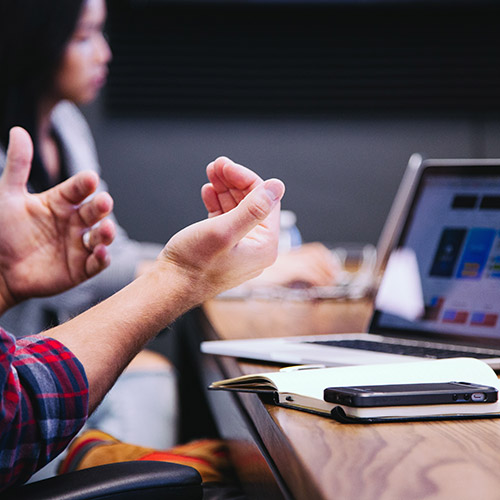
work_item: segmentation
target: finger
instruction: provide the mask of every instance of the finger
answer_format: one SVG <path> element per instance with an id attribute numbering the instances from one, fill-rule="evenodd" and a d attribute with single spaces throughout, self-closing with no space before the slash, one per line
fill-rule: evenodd
<path id="1" fill-rule="evenodd" d="M 225 157 L 221 157 L 207 166 L 207 175 L 217 195 L 222 212 L 228 212 L 237 206 L 246 195 L 259 184 L 263 182 L 261 178 L 256 173 L 245 167 L 236 163 Z"/>
<path id="2" fill-rule="evenodd" d="M 60 197 L 72 204 L 79 204 L 85 200 L 90 195 L 96 191 L 99 180 L 99 176 L 94 171 L 86 171 L 78 173 L 61 183 L 50 189 L 47 193 L 49 197 L 57 199 Z"/>
<path id="3" fill-rule="evenodd" d="M 236 207 L 243 198 L 246 193 L 238 192 L 235 188 L 230 175 L 227 179 L 224 173 L 224 167 L 230 160 L 224 157 L 221 157 L 207 167 L 207 176 L 211 182 L 215 194 L 217 198 L 217 202 L 220 208 L 217 213 L 224 213 L 229 211 Z M 232 170 L 228 168 L 227 170 L 229 174 Z M 247 186 L 245 183 L 245 189 Z"/>
<path id="4" fill-rule="evenodd" d="M 263 181 L 257 174 L 247 168 L 230 161 L 221 166 L 224 177 L 227 181 L 229 186 L 228 195 L 220 195 L 221 203 L 223 210 L 226 212 L 232 209 L 242 201 L 242 199 Z"/>
<path id="5" fill-rule="evenodd" d="M 225 192 L 228 188 L 227 183 L 224 179 L 219 177 L 219 173 L 216 170 L 216 164 L 223 163 L 230 160 L 224 157 L 219 157 L 214 161 L 209 164 L 206 169 L 207 178 L 214 187 L 214 188 L 217 193 L 221 192 Z"/>
<path id="6" fill-rule="evenodd" d="M 219 202 L 217 194 L 212 184 L 206 184 L 202 186 L 201 192 L 201 196 L 209 217 L 213 217 L 222 213 L 222 208 Z"/>
<path id="7" fill-rule="evenodd" d="M 108 219 L 105 219 L 97 226 L 91 229 L 88 234 L 88 244 L 86 245 L 91 251 L 100 245 L 104 245 L 107 246 L 111 244 L 116 234 L 116 228 L 114 222 Z"/>
<path id="8" fill-rule="evenodd" d="M 26 190 L 26 186 L 28 181 L 33 155 L 33 144 L 28 132 L 20 127 L 15 127 L 10 130 L 9 137 L 9 143 L 5 168 L 2 176 L 0 182 L 4 185 L 8 187 L 9 192 L 22 190 Z"/>
<path id="9" fill-rule="evenodd" d="M 80 216 L 86 226 L 90 227 L 97 223 L 110 214 L 113 208 L 113 198 L 106 192 L 100 193 L 90 200 L 82 205 L 78 210 Z"/>
<path id="10" fill-rule="evenodd" d="M 257 186 L 262 180 L 255 172 L 241 165 L 234 162 L 226 157 L 219 157 L 207 167 L 207 175 L 209 180 L 214 186 L 216 192 L 224 192 L 230 189 L 244 190 L 248 192 Z"/>
<path id="11" fill-rule="evenodd" d="M 111 261 L 108 248 L 104 245 L 98 245 L 88 257 L 86 263 L 86 272 L 88 277 L 91 277 L 97 274 L 107 267 L 108 267 Z"/>
<path id="12" fill-rule="evenodd" d="M 216 218 L 212 219 L 218 226 L 219 233 L 224 242 L 228 237 L 234 245 L 259 224 L 266 222 L 269 230 L 278 233 L 279 227 L 279 211 L 275 210 L 274 217 L 266 220 L 272 213 L 274 208 L 279 207 L 279 202 L 284 194 L 285 188 L 283 182 L 277 179 L 271 179 L 266 181 L 253 190 L 236 208 Z"/>

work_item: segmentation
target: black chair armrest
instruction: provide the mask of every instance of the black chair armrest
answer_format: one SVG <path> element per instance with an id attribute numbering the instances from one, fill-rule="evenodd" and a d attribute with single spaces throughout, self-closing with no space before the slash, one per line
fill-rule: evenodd
<path id="1" fill-rule="evenodd" d="M 193 468 L 178 464 L 155 461 L 131 461 L 104 465 L 76 471 L 28 484 L 8 490 L 1 498 L 7 500 L 109 500 L 134 500 L 138 499 L 167 500 L 197 500 L 202 498 L 201 475 Z"/>

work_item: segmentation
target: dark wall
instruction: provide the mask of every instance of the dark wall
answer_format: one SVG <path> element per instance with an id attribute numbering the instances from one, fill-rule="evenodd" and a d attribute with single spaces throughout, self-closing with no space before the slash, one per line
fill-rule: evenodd
<path id="1" fill-rule="evenodd" d="M 260 31 L 256 22 L 266 12 L 254 10 L 249 18 L 236 11 L 228 18 L 224 10 L 173 9 L 169 2 L 122 2 L 119 16 L 110 1 L 110 19 L 118 20 L 109 29 L 115 57 L 108 89 L 99 102 L 84 110 L 95 134 L 105 177 L 116 200 L 116 215 L 132 237 L 164 242 L 177 230 L 205 215 L 199 196 L 207 162 L 223 154 L 256 170 L 262 177 L 280 176 L 288 187 L 283 206 L 296 211 L 304 239 L 330 242 L 361 241 L 376 242 L 409 156 L 415 151 L 431 157 L 469 157 L 500 156 L 498 136 L 500 125 L 500 43 L 496 43 L 497 9 L 427 11 L 423 10 L 343 10 L 287 11 L 269 11 Z M 275 68 L 279 65 L 284 93 L 272 99 L 280 77 Z M 310 41 L 303 50 L 297 52 L 297 39 Z M 211 70 L 193 76 L 192 69 L 202 66 Z M 193 57 L 203 43 L 205 60 Z M 253 29 L 238 30 L 245 17 Z M 295 56 L 285 60 L 286 48 L 293 47 Z M 270 20 L 274 20 L 276 44 L 270 34 Z M 356 20 L 365 30 L 353 32 Z M 315 15 L 320 36 L 313 34 Z M 210 86 L 215 74 L 219 76 L 218 85 Z M 311 60 L 320 47 L 322 56 Z M 268 51 L 257 40 L 266 40 Z M 265 56 L 267 63 L 254 64 Z M 168 82 L 167 93 L 161 83 Z M 287 35 L 291 43 L 282 43 Z"/>

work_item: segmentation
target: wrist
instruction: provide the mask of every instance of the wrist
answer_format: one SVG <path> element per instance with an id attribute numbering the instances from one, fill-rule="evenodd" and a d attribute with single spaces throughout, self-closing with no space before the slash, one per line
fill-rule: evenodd
<path id="1" fill-rule="evenodd" d="M 153 310 L 165 318 L 162 322 L 170 322 L 178 316 L 207 300 L 217 293 L 215 289 L 208 285 L 209 281 L 203 274 L 202 270 L 189 270 L 172 261 L 160 261 L 155 262 L 145 273 L 135 280 L 136 284 L 150 296 L 148 300 L 152 304 Z M 163 323 L 162 328 L 167 325 Z"/>

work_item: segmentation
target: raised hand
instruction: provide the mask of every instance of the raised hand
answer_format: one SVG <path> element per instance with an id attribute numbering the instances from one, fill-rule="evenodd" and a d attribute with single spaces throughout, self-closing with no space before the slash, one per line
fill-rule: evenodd
<path id="1" fill-rule="evenodd" d="M 109 220 L 103 220 L 112 210 L 113 202 L 109 193 L 100 193 L 89 200 L 84 200 L 96 190 L 99 180 L 94 172 L 82 172 L 49 190 L 39 194 L 28 194 L 27 185 L 33 152 L 33 146 L 28 133 L 23 129 L 16 127 L 11 130 L 6 165 L 0 181 L 0 312 L 28 297 L 50 295 L 64 291 L 95 275 L 109 265 L 109 255 L 107 247 L 113 240 L 115 233 L 114 224 Z M 83 235 L 88 232 L 84 242 Z"/>
<path id="2" fill-rule="evenodd" d="M 276 259 L 279 236 L 279 220 L 280 200 L 284 193 L 284 184 L 276 179 L 263 181 L 255 174 L 227 159 L 221 159 L 215 162 L 216 171 L 222 163 L 216 179 L 209 165 L 209 178 L 214 182 L 204 190 L 211 217 L 185 228 L 172 237 L 151 267 L 123 289 L 80 315 L 45 333 L 64 343 L 78 358 L 85 368 L 90 387 L 90 408 L 94 408 L 122 370 L 145 343 L 174 320 L 192 307 L 209 299 L 226 289 L 234 287 L 258 274 Z M 89 342 L 88 330 L 92 331 L 92 339 L 100 339 Z"/>
<path id="3" fill-rule="evenodd" d="M 209 182 L 202 187 L 202 198 L 210 218 L 211 217 L 227 212 L 236 207 L 246 195 L 264 181 L 256 173 L 245 167 L 237 164 L 225 157 L 221 157 L 207 165 L 207 175 Z"/>
<path id="4" fill-rule="evenodd" d="M 207 174 L 211 183 L 202 187 L 202 197 L 209 213 L 209 219 L 190 226 L 176 234 L 167 244 L 160 257 L 181 268 L 184 275 L 197 284 L 198 288 L 195 293 L 199 294 L 202 300 L 241 283 L 260 274 L 264 268 L 272 264 L 276 258 L 279 235 L 279 221 L 280 201 L 284 193 L 284 185 L 280 180 L 274 179 L 264 181 L 252 171 L 225 158 L 220 158 L 207 167 Z"/>

